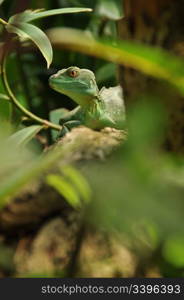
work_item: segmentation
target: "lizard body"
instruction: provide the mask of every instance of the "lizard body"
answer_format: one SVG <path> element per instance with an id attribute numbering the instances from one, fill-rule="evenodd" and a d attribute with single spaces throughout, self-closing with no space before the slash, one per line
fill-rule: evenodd
<path id="1" fill-rule="evenodd" d="M 57 91 L 68 96 L 79 105 L 71 111 L 65 113 L 60 120 L 60 123 L 63 127 L 61 134 L 62 136 L 72 128 L 80 125 L 84 125 L 91 128 L 96 129 L 101 129 L 105 127 L 111 127 L 118 128 L 119 123 L 125 119 L 125 111 L 121 87 L 120 86 L 109 88 L 110 89 L 103 88 L 99 91 L 96 81 L 95 76 L 93 72 L 87 69 L 81 69 L 77 67 L 69 67 L 69 68 L 60 70 L 49 78 L 49 83 L 52 88 Z"/>

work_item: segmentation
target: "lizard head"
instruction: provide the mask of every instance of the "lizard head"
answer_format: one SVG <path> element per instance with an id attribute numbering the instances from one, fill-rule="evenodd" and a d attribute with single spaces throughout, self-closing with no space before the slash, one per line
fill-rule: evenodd
<path id="1" fill-rule="evenodd" d="M 68 96 L 78 104 L 81 106 L 87 106 L 95 100 L 98 96 L 99 91 L 96 83 L 95 76 L 93 72 L 87 69 L 81 69 L 77 67 L 68 67 L 70 68 L 60 70 L 49 78 L 49 83 L 51 87 L 52 88 L 57 91 Z"/>

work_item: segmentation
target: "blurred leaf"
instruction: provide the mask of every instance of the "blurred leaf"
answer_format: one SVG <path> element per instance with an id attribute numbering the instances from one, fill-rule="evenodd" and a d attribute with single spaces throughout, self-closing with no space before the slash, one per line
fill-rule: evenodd
<path id="1" fill-rule="evenodd" d="M 2 164 L 4 161 L 6 166 L 7 162 L 11 167 L 11 171 L 8 176 L 4 181 L 1 177 L 0 186 L 0 208 L 4 207 L 12 196 L 16 195 L 19 190 L 27 183 L 34 179 L 34 180 L 50 167 L 59 160 L 60 165 L 65 162 L 65 154 L 69 152 L 72 156 L 72 152 L 77 150 L 75 149 L 80 146 L 78 144 L 72 145 L 74 144 L 65 145 L 61 150 L 61 147 L 57 148 L 57 147 L 53 149 L 44 155 L 36 157 L 37 158 L 33 157 L 33 153 L 27 153 L 26 149 L 24 148 L 20 156 L 20 152 L 14 151 L 14 147 L 6 147 L 6 143 L 4 149 L 4 155 L 0 154 L 0 166 L 1 164 L 0 173 L 2 170 Z M 14 173 L 12 167 L 12 162 L 16 165 L 16 170 Z M 17 167 L 17 157 L 20 162 Z M 1 147 L 0 150 L 1 152 L 3 147 Z M 9 164 L 9 159 L 11 159 L 11 161 Z M 2 146 L 3 144 L 1 140 Z"/>
<path id="2" fill-rule="evenodd" d="M 90 203 L 91 207 L 88 217 L 91 222 L 100 226 L 105 227 L 109 230 L 115 229 L 122 233 L 132 233 L 141 224 L 148 228 L 147 224 L 153 224 L 153 228 L 156 228 L 156 233 L 152 230 L 151 234 L 152 244 L 160 243 L 156 239 L 170 234 L 184 231 L 183 226 L 183 217 L 184 205 L 183 198 L 184 186 L 178 185 L 175 181 L 167 180 L 165 168 L 169 168 L 167 156 L 162 153 L 159 149 L 162 141 L 160 138 L 162 131 L 161 125 L 163 120 L 162 113 L 155 103 L 151 105 L 147 98 L 147 103 L 143 103 L 137 104 L 133 110 L 129 112 L 129 128 L 128 130 L 129 136 L 126 142 L 108 160 L 105 164 L 101 165 L 92 163 L 86 168 L 85 173 L 95 194 L 94 201 Z M 174 171 L 178 174 L 177 170 Z"/>
<path id="3" fill-rule="evenodd" d="M 144 148 L 144 150 L 151 147 L 156 144 L 158 145 L 163 136 L 164 132 L 165 124 L 165 117 L 164 110 L 160 103 L 157 100 L 159 99 L 152 99 L 152 97 L 149 97 L 149 103 L 147 97 L 143 97 L 139 99 L 139 103 L 135 103 L 129 112 L 131 117 L 127 119 L 127 126 L 130 133 L 128 143 L 129 147 L 131 145 L 132 149 L 136 148 L 136 154 L 139 149 L 142 152 Z"/>
<path id="4" fill-rule="evenodd" d="M 6 27 L 8 32 L 14 33 L 18 35 L 18 36 L 22 38 L 26 38 L 32 40 L 37 46 L 43 55 L 47 62 L 48 69 L 52 61 L 53 55 L 52 47 L 49 40 L 43 31 L 41 30 L 37 27 L 31 24 L 23 23 L 18 23 L 20 24 L 13 25 L 7 24 Z"/>
<path id="5" fill-rule="evenodd" d="M 47 33 L 51 42 L 54 46 L 62 49 L 64 48 L 95 56 L 116 63 L 128 66 L 138 70 L 148 75 L 163 79 L 173 84 L 184 94 L 184 64 L 183 60 L 160 48 L 153 47 L 134 42 L 115 40 L 110 41 L 96 40 L 87 32 L 81 30 L 65 28 L 55 28 L 47 31 Z"/>
<path id="6" fill-rule="evenodd" d="M 116 71 L 116 65 L 112 63 L 107 63 L 105 64 L 97 70 L 95 75 L 96 75 L 97 82 L 99 82 L 107 80 L 113 78 Z"/>
<path id="7" fill-rule="evenodd" d="M 49 115 L 50 117 L 51 122 L 56 123 L 54 124 L 59 124 L 59 122 L 60 118 L 64 116 L 64 115 L 68 113 L 68 110 L 64 108 L 61 108 L 57 109 L 50 111 Z"/>
<path id="8" fill-rule="evenodd" d="M 0 0 L 0 6 L 4 1 L 6 0 Z"/>
<path id="9" fill-rule="evenodd" d="M 91 197 L 91 193 L 92 193 L 89 185 L 87 181 L 83 175 L 75 168 L 71 166 L 66 166 L 62 168 L 62 172 L 71 182 L 76 188 L 79 194 L 84 201 L 88 203 L 90 201 Z"/>
<path id="10" fill-rule="evenodd" d="M 86 203 L 90 202 L 91 196 L 91 190 L 87 181 L 78 170 L 71 166 L 63 166 L 61 169 L 63 176 L 59 175 L 52 174 L 47 176 L 46 179 L 47 183 L 56 189 L 67 201 L 71 206 L 75 208 L 79 208 L 82 204 L 81 200 L 82 200 Z"/>
<path id="11" fill-rule="evenodd" d="M 72 207 L 77 208 L 81 206 L 81 201 L 79 196 L 72 184 L 70 183 L 61 176 L 59 175 L 58 175 L 51 174 L 46 177 L 46 182 L 51 186 L 55 188 L 67 201 Z"/>
<path id="12" fill-rule="evenodd" d="M 21 13 L 11 16 L 7 23 L 11 24 L 16 25 L 23 22 L 29 22 L 37 19 L 55 15 L 64 14 L 76 13 L 85 12 L 90 12 L 93 10 L 89 8 L 61 8 L 59 9 L 54 9 L 45 11 L 35 10 L 27 10 Z"/>
<path id="13" fill-rule="evenodd" d="M 95 13 L 103 18 L 107 18 L 108 19 L 117 21 L 123 17 L 122 6 L 123 8 L 122 1 L 120 0 L 99 0 L 95 10 Z"/>
<path id="14" fill-rule="evenodd" d="M 184 267 L 184 237 L 182 236 L 174 236 L 176 237 L 171 237 L 164 243 L 163 252 L 164 258 L 170 263 L 176 267 Z"/>
<path id="15" fill-rule="evenodd" d="M 8 121 L 10 120 L 11 112 L 11 104 L 5 97 L 7 96 L 5 95 L 3 95 L 3 99 L 3 101 L 2 99 L 1 101 L 2 97 L 0 96 L 1 99 L 0 100 L 0 116 L 1 121 L 4 120 L 4 121 Z M 6 99 L 5 101 L 4 99 L 5 99 Z"/>
<path id="16" fill-rule="evenodd" d="M 60 109 L 56 109 L 49 112 L 49 119 L 52 123 L 59 124 L 59 122 L 60 118 L 64 116 L 68 111 L 69 110 L 62 108 L 58 108 Z M 58 134 L 59 133 L 54 130 L 51 130 L 52 136 L 54 140 L 57 138 Z"/>
<path id="17" fill-rule="evenodd" d="M 12 135 L 7 139 L 7 142 L 11 144 L 16 148 L 21 146 L 22 147 L 26 145 L 39 131 L 43 129 L 43 126 L 37 125 L 33 125 L 28 127 L 27 127 L 18 131 Z"/>

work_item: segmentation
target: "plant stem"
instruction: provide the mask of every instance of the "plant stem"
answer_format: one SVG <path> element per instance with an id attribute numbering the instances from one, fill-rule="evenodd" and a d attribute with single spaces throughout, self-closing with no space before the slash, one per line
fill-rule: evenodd
<path id="1" fill-rule="evenodd" d="M 8 82 L 6 71 L 6 54 L 5 52 L 2 58 L 2 78 L 3 84 L 12 104 L 13 104 L 26 116 L 34 120 L 39 123 L 44 125 L 46 128 L 49 127 L 56 130 L 60 131 L 62 128 L 62 127 L 58 125 L 43 119 L 30 112 L 30 111 L 23 107 L 16 98 L 11 89 Z"/>
<path id="2" fill-rule="evenodd" d="M 1 18 L 0 19 L 0 23 L 3 25 L 7 25 L 7 22 Z"/>

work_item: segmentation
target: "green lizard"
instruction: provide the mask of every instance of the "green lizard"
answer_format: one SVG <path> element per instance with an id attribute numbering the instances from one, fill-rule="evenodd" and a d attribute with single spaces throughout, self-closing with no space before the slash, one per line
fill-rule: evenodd
<path id="1" fill-rule="evenodd" d="M 96 129 L 101 129 L 105 127 L 109 127 L 118 128 L 120 123 L 125 120 L 125 111 L 123 98 L 122 94 L 122 90 L 120 86 L 109 88 L 110 89 L 103 88 L 99 91 L 98 87 L 96 83 L 95 76 L 93 72 L 87 69 L 81 69 L 77 67 L 69 67 L 69 68 L 60 70 L 49 78 L 49 83 L 51 88 L 61 93 L 66 95 L 76 102 L 79 105 L 71 111 L 66 110 L 60 120 L 60 125 L 63 125 L 62 130 L 60 135 L 62 136 L 73 128 L 80 125 L 84 125 L 91 128 Z"/>

